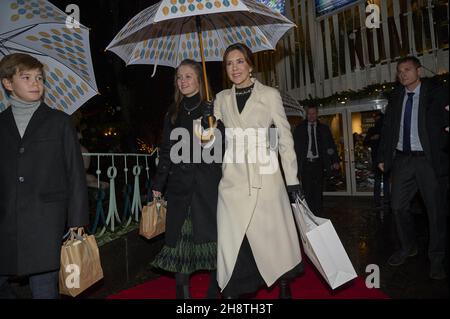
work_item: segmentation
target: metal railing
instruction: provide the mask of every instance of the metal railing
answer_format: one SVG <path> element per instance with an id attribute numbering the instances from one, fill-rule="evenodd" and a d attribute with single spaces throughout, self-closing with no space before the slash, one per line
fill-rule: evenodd
<path id="1" fill-rule="evenodd" d="M 132 221 L 139 222 L 140 216 L 142 209 L 142 201 L 151 201 L 152 197 L 151 186 L 151 167 L 156 167 L 158 160 L 158 150 L 156 149 L 150 154 L 97 153 L 82 153 L 84 158 L 88 157 L 91 163 L 90 168 L 87 172 L 87 177 L 90 176 L 88 186 L 90 196 L 90 208 L 93 206 L 91 201 L 95 201 L 95 213 L 94 218 L 90 220 L 89 232 L 99 237 L 103 235 L 107 230 L 114 232 L 121 227 L 128 227 Z M 95 164 L 96 186 L 93 182 L 92 174 L 88 174 L 94 169 L 92 162 L 96 158 Z M 118 192 L 122 193 L 123 197 L 118 199 Z M 141 188 L 145 188 L 145 194 L 141 193 Z M 118 215 L 120 206 L 122 214 Z M 131 184 L 130 181 L 134 175 L 134 179 Z M 108 182 L 101 181 L 107 179 Z M 106 205 L 107 210 L 103 209 Z M 109 193 L 108 197 L 105 196 Z"/>

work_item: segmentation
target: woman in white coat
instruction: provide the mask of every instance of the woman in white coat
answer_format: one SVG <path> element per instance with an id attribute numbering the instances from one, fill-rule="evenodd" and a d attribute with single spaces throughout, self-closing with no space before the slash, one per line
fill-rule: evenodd
<path id="1" fill-rule="evenodd" d="M 221 92 L 217 95 L 214 105 L 214 110 L 217 120 L 221 120 L 226 128 L 226 149 L 222 168 L 223 176 L 220 182 L 217 214 L 218 224 L 218 256 L 217 271 L 218 283 L 225 298 L 236 298 L 242 295 L 255 292 L 264 285 L 271 286 L 280 278 L 280 298 L 290 298 L 289 280 L 302 272 L 301 256 L 299 242 L 288 194 L 294 196 L 300 193 L 301 189 L 297 174 L 297 164 L 292 135 L 279 92 L 275 89 L 264 85 L 252 78 L 251 73 L 253 69 L 252 53 L 244 44 L 232 44 L 225 52 L 223 60 L 227 75 L 233 84 L 232 88 Z M 279 166 L 276 148 L 269 147 L 269 129 L 273 123 L 276 126 L 279 152 L 287 186 L 286 188 Z"/>

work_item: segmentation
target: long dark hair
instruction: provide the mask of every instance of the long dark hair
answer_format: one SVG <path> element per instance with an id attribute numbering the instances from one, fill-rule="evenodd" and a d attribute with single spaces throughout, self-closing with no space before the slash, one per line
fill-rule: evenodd
<path id="1" fill-rule="evenodd" d="M 181 102 L 184 96 L 180 91 L 177 84 L 177 79 L 178 71 L 181 66 L 188 66 L 192 68 L 196 74 L 199 85 L 200 100 L 205 102 L 206 98 L 206 94 L 203 76 L 203 70 L 201 64 L 193 60 L 189 59 L 184 59 L 176 69 L 174 79 L 174 84 L 175 90 L 174 97 L 174 101 L 169 108 L 168 113 L 172 125 L 174 125 L 178 116 Z M 210 95 L 210 99 L 213 98 L 211 89 L 209 83 L 207 83 L 208 88 Z"/>

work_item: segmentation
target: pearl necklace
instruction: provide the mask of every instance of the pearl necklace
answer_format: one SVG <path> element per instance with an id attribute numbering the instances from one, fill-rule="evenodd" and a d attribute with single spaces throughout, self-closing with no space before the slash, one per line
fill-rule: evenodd
<path id="1" fill-rule="evenodd" d="M 253 85 L 249 87 L 241 90 L 237 88 L 235 92 L 236 96 L 240 96 L 250 94 L 252 91 L 254 87 L 254 85 Z"/>

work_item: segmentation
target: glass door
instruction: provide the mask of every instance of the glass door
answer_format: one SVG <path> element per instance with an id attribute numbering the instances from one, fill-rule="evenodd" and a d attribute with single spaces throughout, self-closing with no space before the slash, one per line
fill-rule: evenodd
<path id="1" fill-rule="evenodd" d="M 349 155 L 347 127 L 347 115 L 345 110 L 335 111 L 322 110 L 319 114 L 319 118 L 320 122 L 327 125 L 330 129 L 337 148 L 338 155 L 340 160 L 340 169 L 329 176 L 326 176 L 324 182 L 324 195 L 351 195 L 351 182 L 349 167 Z"/>
<path id="2" fill-rule="evenodd" d="M 374 144 L 369 142 L 366 139 L 368 131 L 374 126 L 382 107 L 377 104 L 367 104 L 355 105 L 330 109 L 319 109 L 319 120 L 330 128 L 333 138 L 335 142 L 340 160 L 340 171 L 325 178 L 324 185 L 324 195 L 345 195 L 372 196 L 375 182 L 374 173 L 374 164 L 372 158 L 372 148 Z"/>
<path id="3" fill-rule="evenodd" d="M 349 157 L 350 155 L 350 163 L 351 187 L 353 195 L 360 195 L 367 196 L 373 194 L 374 182 L 374 164 L 372 161 L 372 150 L 366 138 L 369 129 L 374 126 L 377 115 L 382 111 L 378 110 L 347 110 L 348 124 L 348 132 L 350 148 Z"/>

